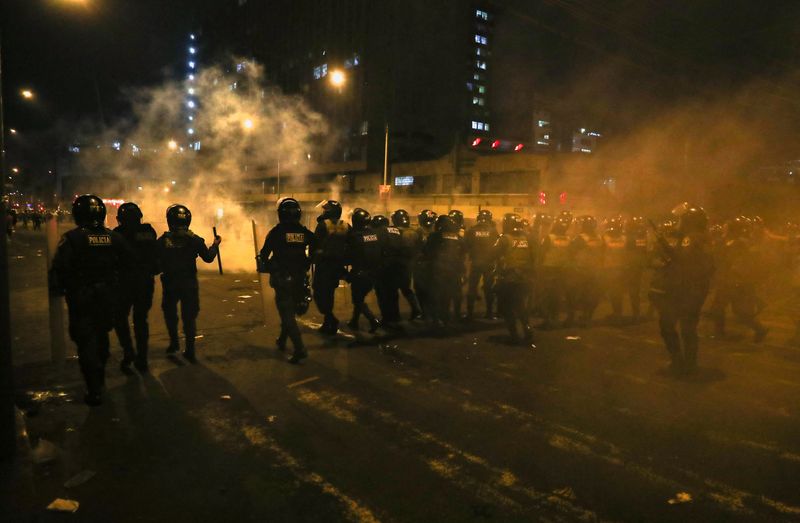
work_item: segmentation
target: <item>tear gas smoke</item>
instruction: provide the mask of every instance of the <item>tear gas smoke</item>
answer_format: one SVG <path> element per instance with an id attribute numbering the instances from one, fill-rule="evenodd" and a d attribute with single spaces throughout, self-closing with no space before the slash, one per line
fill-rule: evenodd
<path id="1" fill-rule="evenodd" d="M 263 224 L 267 218 L 260 209 L 245 209 L 240 199 L 242 194 L 261 192 L 261 183 L 256 178 L 283 161 L 288 164 L 306 156 L 312 147 L 327 136 L 327 123 L 299 97 L 287 96 L 264 83 L 262 66 L 235 59 L 237 74 L 227 73 L 221 66 L 207 67 L 186 82 L 167 82 L 162 85 L 128 92 L 133 110 L 131 120 L 119 122 L 97 135 L 83 138 L 82 142 L 100 144 L 121 143 L 119 150 L 90 151 L 80 155 L 81 168 L 90 175 L 105 177 L 102 196 L 120 198 L 139 204 L 147 221 L 151 222 L 159 232 L 166 229 L 165 210 L 171 204 L 180 203 L 189 207 L 193 214 L 192 230 L 210 242 L 212 225 L 223 238 L 222 251 L 226 268 L 232 270 L 254 270 L 251 217 Z M 274 205 L 269 205 L 269 220 L 274 221 Z M 114 224 L 113 209 L 109 209 L 109 223 Z"/>

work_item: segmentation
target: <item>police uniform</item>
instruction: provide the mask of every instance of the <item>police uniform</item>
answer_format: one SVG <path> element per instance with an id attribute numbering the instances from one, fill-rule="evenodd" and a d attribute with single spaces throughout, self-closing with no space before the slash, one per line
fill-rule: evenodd
<path id="1" fill-rule="evenodd" d="M 474 313 L 474 304 L 478 295 L 478 286 L 482 279 L 483 285 L 483 291 L 486 307 L 485 315 L 488 319 L 492 317 L 493 302 L 494 270 L 492 255 L 492 251 L 498 239 L 498 234 L 494 222 L 482 222 L 475 225 L 468 230 L 465 238 L 466 248 L 470 262 L 467 297 L 467 315 L 470 319 Z"/>
<path id="2" fill-rule="evenodd" d="M 370 331 L 374 332 L 381 325 L 365 301 L 367 296 L 374 288 L 377 276 L 381 266 L 382 248 L 378 233 L 375 229 L 368 225 L 361 228 L 352 228 L 349 233 L 347 246 L 348 260 L 351 267 L 349 275 L 353 308 L 353 314 L 348 326 L 354 330 L 358 330 L 358 322 L 362 314 L 367 318 L 371 326 Z"/>
<path id="3" fill-rule="evenodd" d="M 109 331 L 113 328 L 116 302 L 119 291 L 119 277 L 128 267 L 132 254 L 123 237 L 101 225 L 77 227 L 64 234 L 61 239 L 53 260 L 50 281 L 52 292 L 65 294 L 69 315 L 69 337 L 76 343 L 80 367 L 88 389 L 87 403 L 99 404 L 105 381 L 105 365 L 109 357 Z"/>
<path id="4" fill-rule="evenodd" d="M 412 273 L 420 256 L 423 243 L 423 241 L 419 231 L 406 226 L 407 227 L 398 227 L 401 235 L 402 247 L 402 255 L 398 261 L 397 268 L 398 272 L 395 277 L 401 293 L 408 303 L 411 309 L 410 319 L 414 320 L 421 317 L 422 311 L 420 303 L 416 294 L 412 288 Z"/>
<path id="5" fill-rule="evenodd" d="M 624 291 L 628 296 L 630 301 L 633 321 L 639 321 L 641 314 L 641 287 L 644 270 L 647 264 L 648 256 L 648 242 L 646 230 L 642 229 L 626 235 L 626 257 L 625 270 L 622 282 Z"/>
<path id="6" fill-rule="evenodd" d="M 570 239 L 565 233 L 559 234 L 551 233 L 545 237 L 541 244 L 540 265 L 540 304 L 544 318 L 546 327 L 551 327 L 559 320 L 561 311 L 566 298 L 568 283 L 569 270 L 571 262 Z"/>
<path id="7" fill-rule="evenodd" d="M 274 289 L 276 306 L 281 322 L 281 329 L 278 341 L 278 348 L 284 350 L 287 338 L 291 340 L 294 347 L 294 363 L 307 355 L 296 319 L 298 307 L 303 305 L 305 298 L 305 285 L 311 258 L 306 254 L 314 252 L 315 246 L 315 234 L 299 223 L 278 223 L 268 234 L 260 253 L 260 259 L 266 261 L 270 278 L 270 286 Z"/>
<path id="8" fill-rule="evenodd" d="M 433 288 L 433 280 L 431 266 L 431 260 L 425 254 L 427 244 L 430 236 L 433 232 L 431 227 L 421 226 L 413 231 L 417 234 L 420 252 L 415 261 L 413 267 L 413 283 L 416 296 L 419 302 L 423 317 L 426 321 L 431 320 L 434 316 Z"/>
<path id="9" fill-rule="evenodd" d="M 121 282 L 121 290 L 117 317 L 115 323 L 115 332 L 124 352 L 123 364 L 135 360 L 138 369 L 147 370 L 148 341 L 149 337 L 148 315 L 151 308 L 154 289 L 154 276 L 159 273 L 157 254 L 157 233 L 150 224 L 137 223 L 119 225 L 113 230 L 125 238 L 134 253 L 131 271 L 123 275 Z M 133 310 L 134 335 L 136 342 L 136 351 L 134 352 L 130 333 L 129 316 Z"/>
<path id="10" fill-rule="evenodd" d="M 458 230 L 437 230 L 429 237 L 424 253 L 430 264 L 433 288 L 432 301 L 432 306 L 433 319 L 438 323 L 448 323 L 451 318 L 451 310 L 458 314 L 458 302 L 460 298 L 460 291 L 465 252 L 463 239 Z"/>
<path id="11" fill-rule="evenodd" d="M 574 263 L 574 272 L 572 280 L 572 284 L 568 290 L 568 300 L 571 310 L 579 314 L 578 322 L 583 326 L 589 326 L 602 295 L 602 288 L 599 277 L 603 264 L 604 245 L 602 240 L 597 234 L 581 233 L 572 239 L 570 247 Z"/>
<path id="12" fill-rule="evenodd" d="M 517 329 L 517 321 L 522 326 L 524 339 L 530 340 L 532 336 L 527 303 L 533 276 L 534 267 L 536 259 L 536 250 L 534 241 L 522 230 L 514 230 L 499 237 L 493 250 L 494 257 L 497 261 L 497 276 L 495 286 L 498 299 L 498 309 L 504 318 L 512 340 L 516 341 L 520 338 Z"/>
<path id="13" fill-rule="evenodd" d="M 381 265 L 375 288 L 383 323 L 396 323 L 400 321 L 399 296 L 399 290 L 403 285 L 407 285 L 403 280 L 407 275 L 406 264 L 404 259 L 405 253 L 402 231 L 397 227 L 393 226 L 385 226 L 377 229 L 382 250 Z"/>
<path id="14" fill-rule="evenodd" d="M 659 313 L 659 324 L 661 335 L 671 359 L 671 368 L 675 373 L 692 373 L 697 367 L 698 339 L 697 328 L 702 308 L 709 290 L 711 277 L 714 271 L 714 262 L 711 254 L 708 236 L 705 229 L 707 220 L 703 209 L 684 204 L 687 208 L 681 218 L 680 239 L 673 248 L 663 237 L 659 240 L 661 255 L 659 266 L 653 276 L 650 292 L 650 297 Z"/>
<path id="15" fill-rule="evenodd" d="M 211 263 L 217 255 L 218 247 L 214 244 L 210 249 L 206 245 L 204 239 L 186 228 L 173 231 L 166 231 L 158 240 L 159 263 L 163 272 L 161 276 L 162 290 L 162 308 L 170 340 L 169 353 L 177 352 L 178 346 L 178 302 L 181 307 L 181 318 L 186 341 L 185 353 L 188 358 L 194 358 L 196 330 L 196 321 L 200 308 L 196 261 L 199 256 L 205 263 Z"/>
<path id="16" fill-rule="evenodd" d="M 729 304 L 734 314 L 740 322 L 753 330 L 755 341 L 761 341 L 768 331 L 758 319 L 759 307 L 756 291 L 755 274 L 757 270 L 755 265 L 757 261 L 747 241 L 743 238 L 730 238 L 725 241 L 724 246 L 720 251 L 718 261 L 719 272 L 716 279 L 716 288 L 713 301 L 710 309 L 714 321 L 716 336 L 723 336 L 725 332 L 725 322 L 726 310 Z"/>
<path id="17" fill-rule="evenodd" d="M 335 292 L 339 285 L 340 280 L 346 276 L 347 253 L 346 252 L 348 235 L 350 230 L 350 225 L 341 219 L 323 218 L 317 225 L 314 234 L 316 244 L 314 258 L 315 268 L 313 280 L 314 299 L 318 309 L 324 316 L 322 332 L 333 333 L 337 331 L 339 322 L 333 313 Z"/>
<path id="18" fill-rule="evenodd" d="M 606 231 L 602 236 L 604 244 L 603 273 L 604 286 L 608 297 L 612 307 L 612 319 L 619 320 L 622 315 L 622 303 L 625 286 L 625 282 L 628 260 L 627 246 L 628 242 L 625 235 L 621 232 L 610 232 Z"/>

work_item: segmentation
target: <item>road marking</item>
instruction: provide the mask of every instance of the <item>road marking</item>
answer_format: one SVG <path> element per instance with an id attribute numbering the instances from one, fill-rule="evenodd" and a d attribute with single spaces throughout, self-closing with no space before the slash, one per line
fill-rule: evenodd
<path id="1" fill-rule="evenodd" d="M 320 379 L 319 375 L 313 377 L 307 378 L 287 385 L 287 388 L 292 388 L 300 386 Z"/>

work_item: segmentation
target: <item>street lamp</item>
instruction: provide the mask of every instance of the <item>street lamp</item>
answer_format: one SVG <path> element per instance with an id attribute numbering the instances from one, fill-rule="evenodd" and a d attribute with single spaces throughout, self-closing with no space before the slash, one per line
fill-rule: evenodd
<path id="1" fill-rule="evenodd" d="M 170 150 L 176 150 L 178 146 L 177 142 L 174 140 L 170 140 L 167 145 Z"/>
<path id="2" fill-rule="evenodd" d="M 243 128 L 247 131 L 252 130 L 254 126 L 254 124 L 253 120 L 248 118 L 249 119 L 245 119 L 242 123 Z"/>
<path id="3" fill-rule="evenodd" d="M 343 71 L 337 69 L 330 72 L 330 79 L 331 85 L 338 88 L 343 86 L 346 81 L 346 77 Z"/>
<path id="4" fill-rule="evenodd" d="M 17 130 L 14 128 L 10 128 L 9 130 L 11 135 L 15 135 L 17 134 Z"/>
<path id="5" fill-rule="evenodd" d="M 22 89 L 20 93 L 23 98 L 29 100 L 33 99 L 34 97 L 34 92 L 29 89 Z"/>

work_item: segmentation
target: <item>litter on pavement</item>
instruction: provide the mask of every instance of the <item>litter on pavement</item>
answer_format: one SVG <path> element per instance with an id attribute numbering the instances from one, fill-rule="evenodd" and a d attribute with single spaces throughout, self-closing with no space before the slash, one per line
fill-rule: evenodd
<path id="1" fill-rule="evenodd" d="M 65 499 L 57 498 L 47 506 L 47 510 L 59 512 L 63 512 L 74 513 L 78 510 L 79 506 L 79 502 L 74 500 Z"/>

